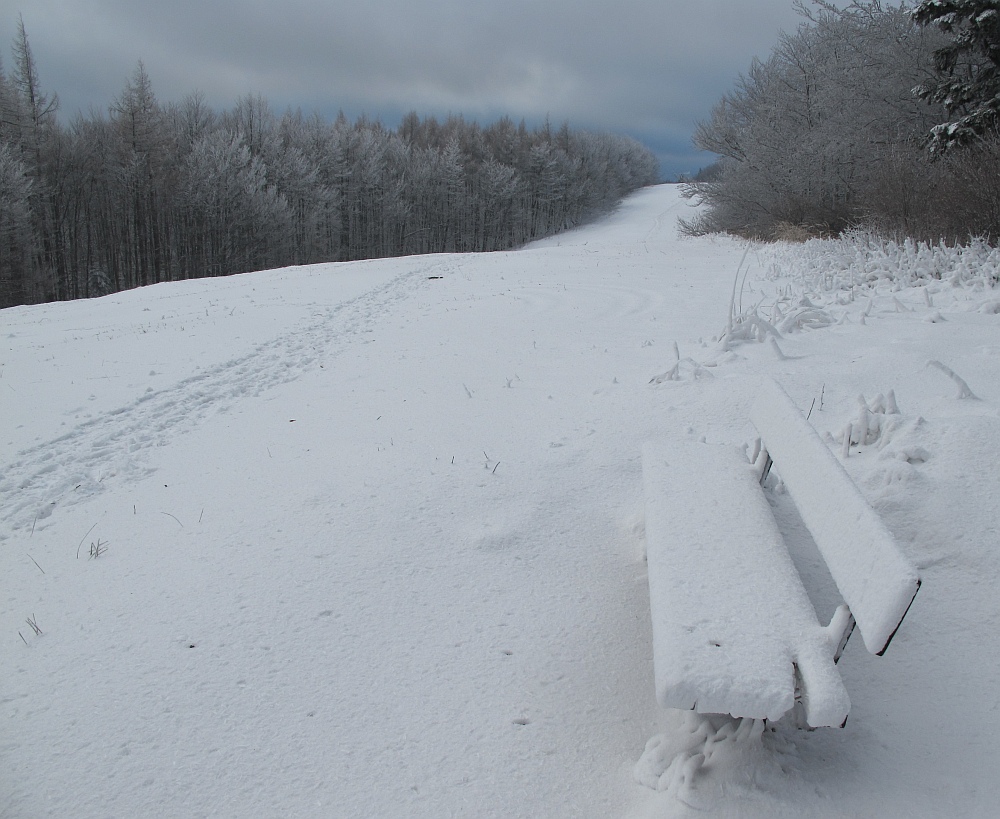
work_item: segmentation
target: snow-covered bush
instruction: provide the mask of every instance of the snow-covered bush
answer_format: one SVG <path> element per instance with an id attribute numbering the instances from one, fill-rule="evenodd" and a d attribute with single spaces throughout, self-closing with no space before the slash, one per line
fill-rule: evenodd
<path id="1" fill-rule="evenodd" d="M 763 247 L 758 254 L 768 277 L 772 279 L 787 278 L 800 280 L 807 291 L 818 292 L 849 290 L 877 283 L 891 283 L 903 288 L 931 280 L 946 280 L 957 285 L 995 287 L 1000 279 L 1000 250 L 981 239 L 975 239 L 964 245 L 930 244 L 909 239 L 899 242 L 864 231 L 847 231 L 837 238 L 815 239 L 799 244 L 780 244 Z"/>
<path id="2" fill-rule="evenodd" d="M 877 443 L 881 449 L 893 430 L 901 424 L 901 415 L 896 403 L 894 391 L 890 390 L 886 396 L 879 394 L 870 404 L 862 395 L 858 397 L 859 412 L 856 420 L 847 424 L 840 437 L 841 452 L 843 457 L 848 458 L 851 446 L 866 446 Z"/>

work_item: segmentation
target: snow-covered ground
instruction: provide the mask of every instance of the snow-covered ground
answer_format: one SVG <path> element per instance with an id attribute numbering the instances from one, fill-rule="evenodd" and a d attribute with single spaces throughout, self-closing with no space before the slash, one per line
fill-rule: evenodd
<path id="1" fill-rule="evenodd" d="M 420 257 L 293 269 L 151 287 L 92 301 L 0 311 L 0 705 L 0 815 L 12 817 L 376 817 L 845 816 L 991 816 L 1000 800 L 1000 317 L 997 296 L 971 271 L 941 280 L 836 279 L 836 264 L 811 278 L 805 252 L 752 250 L 736 302 L 747 317 L 719 347 L 743 244 L 722 238 L 679 239 L 675 220 L 687 207 L 670 185 L 641 191 L 599 224 L 509 253 Z M 924 587 L 886 656 L 872 657 L 855 637 L 839 665 L 853 704 L 847 728 L 802 732 L 789 725 L 736 727 L 655 705 L 643 532 L 641 444 L 664 435 L 747 442 L 754 384 L 776 376 L 841 458 L 845 426 L 861 419 L 860 394 L 871 409 L 866 440 L 848 445 L 845 465 L 923 575 Z M 796 558 L 824 623 L 837 603 L 821 568 L 804 551 Z M 772 501 L 793 550 L 805 540 L 786 495 Z M 709 761 L 687 779 L 669 762 L 700 750 Z M 780 327 L 780 338 L 756 343 L 744 329 L 766 330 L 758 316 Z M 891 390 L 901 413 L 882 413 L 875 397 Z M 958 398 L 960 386 L 931 360 L 962 377 L 975 398 Z"/>

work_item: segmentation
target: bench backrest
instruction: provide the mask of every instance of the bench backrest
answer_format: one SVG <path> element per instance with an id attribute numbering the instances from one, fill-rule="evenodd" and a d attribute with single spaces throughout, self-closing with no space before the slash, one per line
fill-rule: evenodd
<path id="1" fill-rule="evenodd" d="M 903 554 L 882 521 L 865 499 L 830 448 L 824 443 L 781 386 L 770 379 L 759 392 L 750 416 L 804 522 L 811 533 L 862 634 L 866 647 L 871 653 L 881 655 L 886 649 L 919 589 L 920 579 L 917 570 Z"/>

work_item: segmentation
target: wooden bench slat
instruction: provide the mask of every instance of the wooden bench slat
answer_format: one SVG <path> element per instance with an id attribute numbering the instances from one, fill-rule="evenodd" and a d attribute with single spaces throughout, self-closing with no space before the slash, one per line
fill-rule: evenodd
<path id="1" fill-rule="evenodd" d="M 829 634 L 819 623 L 753 471 L 742 452 L 734 448 L 674 439 L 647 443 L 643 450 L 647 549 L 657 698 L 662 706 L 756 718 L 778 719 L 794 706 L 797 681 L 810 726 L 842 725 L 850 708 L 849 698 L 834 664 Z"/>
<path id="2" fill-rule="evenodd" d="M 810 531 L 840 591 L 854 616 L 867 648 L 873 654 L 883 654 L 919 589 L 920 579 L 917 571 L 902 553 L 882 521 L 865 499 L 830 449 L 821 439 L 780 385 L 770 379 L 758 393 L 750 416 L 805 524 Z"/>

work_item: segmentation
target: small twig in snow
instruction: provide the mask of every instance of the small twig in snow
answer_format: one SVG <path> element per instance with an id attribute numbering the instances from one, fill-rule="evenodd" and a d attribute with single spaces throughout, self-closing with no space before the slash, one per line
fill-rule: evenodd
<path id="1" fill-rule="evenodd" d="M 82 545 L 86 540 L 89 535 L 97 525 L 96 522 L 88 531 L 80 542 L 77 549 L 76 558 L 79 558 L 80 549 Z"/>
<path id="2" fill-rule="evenodd" d="M 748 242 L 746 248 L 737 268 L 735 276 L 729 309 L 726 330 L 726 334 L 731 334 L 737 317 L 735 316 L 736 306 L 737 289 L 739 282 L 741 269 L 750 249 L 750 243 Z"/>
<path id="3" fill-rule="evenodd" d="M 45 574 L 44 570 L 41 567 L 34 559 L 30 554 L 26 555 L 29 557 L 43 575 Z"/>
<path id="4" fill-rule="evenodd" d="M 739 314 L 742 315 L 742 304 L 743 292 L 746 285 L 746 281 L 750 266 L 749 263 L 743 273 L 743 277 L 742 282 L 740 287 L 739 300 Z M 749 250 L 749 244 L 748 246 L 748 252 Z"/>
<path id="5" fill-rule="evenodd" d="M 174 515 L 168 512 L 162 512 L 160 513 L 168 516 L 174 519 L 181 527 L 182 528 L 184 528 L 183 525 L 179 519 Z"/>

